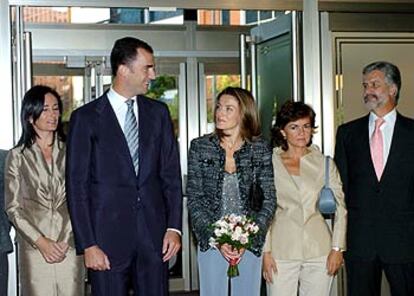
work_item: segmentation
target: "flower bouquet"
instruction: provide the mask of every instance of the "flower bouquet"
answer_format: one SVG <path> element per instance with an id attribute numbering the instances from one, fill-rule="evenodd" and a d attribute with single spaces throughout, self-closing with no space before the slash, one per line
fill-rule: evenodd
<path id="1" fill-rule="evenodd" d="M 233 248 L 239 250 L 250 248 L 253 241 L 254 236 L 259 232 L 259 228 L 253 220 L 244 215 L 238 215 L 232 214 L 230 215 L 226 215 L 211 225 L 213 232 L 213 236 L 210 238 L 209 243 L 211 247 L 215 247 L 218 245 L 228 244 Z M 229 278 L 235 277 L 239 275 L 238 264 L 238 260 L 230 260 L 227 274 Z"/>

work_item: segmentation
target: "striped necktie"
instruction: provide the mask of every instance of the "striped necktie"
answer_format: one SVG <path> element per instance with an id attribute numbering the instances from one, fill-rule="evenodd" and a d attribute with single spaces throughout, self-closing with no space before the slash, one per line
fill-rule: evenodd
<path id="1" fill-rule="evenodd" d="M 139 160 L 139 156 L 138 152 L 139 142 L 138 125 L 136 117 L 134 113 L 133 108 L 134 100 L 130 99 L 126 101 L 128 107 L 125 119 L 124 128 L 124 132 L 125 136 L 129 149 L 132 161 L 135 169 L 135 173 L 138 174 Z"/>

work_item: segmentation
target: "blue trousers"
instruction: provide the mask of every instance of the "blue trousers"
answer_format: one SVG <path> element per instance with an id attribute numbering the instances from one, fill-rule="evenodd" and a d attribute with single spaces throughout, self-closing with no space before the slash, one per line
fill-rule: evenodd
<path id="1" fill-rule="evenodd" d="M 228 279 L 227 275 L 228 263 L 217 249 L 212 248 L 205 252 L 198 251 L 199 276 L 200 282 L 200 296 L 228 296 Z M 258 257 L 249 251 L 246 251 L 243 256 L 238 266 L 240 275 L 231 279 L 231 288 L 232 296 L 260 296 L 262 257 Z"/>

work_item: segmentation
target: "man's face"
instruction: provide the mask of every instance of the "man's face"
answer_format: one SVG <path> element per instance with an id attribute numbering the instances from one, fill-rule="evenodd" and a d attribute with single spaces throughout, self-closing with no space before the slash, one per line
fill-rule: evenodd
<path id="1" fill-rule="evenodd" d="M 386 81 L 385 74 L 381 71 L 375 70 L 363 76 L 363 91 L 364 101 L 365 105 L 369 111 L 379 112 L 381 113 L 385 112 L 384 114 L 389 112 L 395 107 L 396 103 L 395 98 L 397 92 L 397 88 L 394 84 L 390 84 Z"/>
<path id="2" fill-rule="evenodd" d="M 149 84 L 151 80 L 155 79 L 155 66 L 153 54 L 152 54 L 144 49 L 140 48 L 137 51 L 137 58 L 127 65 L 128 70 L 127 77 L 128 84 L 130 89 L 134 94 L 139 95 L 145 94 L 148 90 Z"/>

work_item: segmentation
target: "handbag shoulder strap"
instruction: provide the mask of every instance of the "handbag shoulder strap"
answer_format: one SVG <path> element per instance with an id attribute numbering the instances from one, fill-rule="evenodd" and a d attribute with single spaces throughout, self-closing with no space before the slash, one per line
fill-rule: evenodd
<path id="1" fill-rule="evenodd" d="M 325 187 L 329 188 L 329 161 L 330 157 L 329 156 L 325 156 Z"/>

